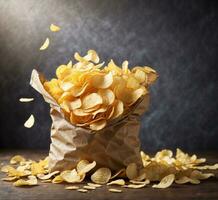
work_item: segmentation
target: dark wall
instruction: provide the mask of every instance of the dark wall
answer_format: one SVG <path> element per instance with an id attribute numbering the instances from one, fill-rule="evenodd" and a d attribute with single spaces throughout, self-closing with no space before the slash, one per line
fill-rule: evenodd
<path id="1" fill-rule="evenodd" d="M 0 124 L 0 148 L 48 148 L 50 142 L 49 137 L 49 131 L 51 123 L 49 116 L 49 106 L 45 103 L 40 95 L 29 86 L 31 70 L 36 67 L 49 78 L 53 76 L 57 66 L 70 60 L 74 52 L 78 51 L 83 54 L 89 49 L 94 49 L 98 52 L 103 60 L 108 61 L 111 57 L 120 64 L 124 59 L 128 59 L 131 65 L 152 65 L 160 75 L 157 83 L 151 87 L 151 104 L 149 112 L 143 116 L 142 121 L 141 137 L 143 149 L 153 151 L 162 148 L 173 148 L 180 147 L 186 150 L 218 150 L 218 85 L 217 80 L 218 64 L 218 6 L 216 1 L 193 1 L 173 0 L 169 1 L 163 0 L 156 1 L 94 0 L 79 1 L 37 0 L 0 0 Z M 36 125 L 31 129 L 27 129 L 22 125 L 32 112 L 36 118 Z M 51 37 L 51 44 L 47 50 L 42 52 L 38 50 L 46 37 Z M 48 28 L 51 23 L 57 24 L 63 28 L 59 33 L 51 33 Z M 21 97 L 31 97 L 35 97 L 35 102 L 23 104 L 17 100 Z"/>

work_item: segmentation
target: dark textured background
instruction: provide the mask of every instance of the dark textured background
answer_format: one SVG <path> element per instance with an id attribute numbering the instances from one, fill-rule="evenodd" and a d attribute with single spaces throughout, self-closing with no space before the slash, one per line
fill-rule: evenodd
<path id="1" fill-rule="evenodd" d="M 28 85 L 31 71 L 36 65 L 49 78 L 53 76 L 57 66 L 70 60 L 74 52 L 78 51 L 83 54 L 89 49 L 94 49 L 99 53 L 103 60 L 107 61 L 112 58 L 120 64 L 124 59 L 128 59 L 131 65 L 151 65 L 157 70 L 160 76 L 156 84 L 151 87 L 151 106 L 149 112 L 144 115 L 142 119 L 141 139 L 144 150 L 154 151 L 163 148 L 173 148 L 179 147 L 191 151 L 218 150 L 218 92 L 217 75 L 218 69 L 217 65 L 218 59 L 218 6 L 216 1 L 190 1 L 186 0 L 158 1 L 117 1 L 91 0 L 87 1 L 9 0 L 0 0 L 0 124 L 0 148 L 48 148 L 50 142 L 49 137 L 49 131 L 51 123 L 49 116 L 49 106 L 43 100 L 41 96 Z M 31 112 L 36 116 L 36 125 L 31 129 L 23 128 L 23 124 Z M 48 50 L 42 52 L 38 50 L 46 37 L 51 37 L 51 44 Z M 63 29 L 57 33 L 51 33 L 48 26 L 52 23 L 60 25 Z M 21 97 L 31 97 L 35 97 L 35 102 L 23 104 L 17 100 Z"/>

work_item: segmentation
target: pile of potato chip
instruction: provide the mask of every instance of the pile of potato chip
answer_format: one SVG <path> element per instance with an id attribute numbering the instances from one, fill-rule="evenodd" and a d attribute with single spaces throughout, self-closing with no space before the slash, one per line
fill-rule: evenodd
<path id="1" fill-rule="evenodd" d="M 148 94 L 148 87 L 156 80 L 157 76 L 156 71 L 149 67 L 141 67 L 137 66 L 131 69 L 128 69 L 128 61 L 124 61 L 121 67 L 117 66 L 111 59 L 107 66 L 104 66 L 104 62 L 99 64 L 100 59 L 97 53 L 93 50 L 89 50 L 84 57 L 80 56 L 79 53 L 75 53 L 74 57 L 77 62 L 73 65 L 71 61 L 66 65 L 62 65 L 57 68 L 56 73 L 57 78 L 55 78 L 50 81 L 44 83 L 45 88 L 57 102 L 64 112 L 67 119 L 73 124 L 77 126 L 87 127 L 93 130 L 100 130 L 104 128 L 108 122 L 121 116 L 131 110 L 132 106 L 136 104 L 144 95 Z"/>
<path id="2" fill-rule="evenodd" d="M 153 157 L 151 157 L 143 152 L 141 152 L 141 156 L 144 168 L 138 169 L 135 163 L 128 164 L 127 168 L 120 169 L 118 172 L 112 171 L 108 167 L 96 168 L 96 161 L 90 162 L 86 160 L 82 160 L 78 162 L 76 168 L 71 170 L 49 172 L 48 167 L 48 157 L 38 162 L 27 160 L 23 157 L 19 155 L 12 157 L 10 161 L 10 165 L 2 166 L 1 171 L 7 174 L 7 177 L 1 179 L 4 181 L 14 181 L 13 185 L 18 187 L 21 186 L 34 186 L 39 185 L 38 179 L 42 183 L 51 183 L 56 184 L 65 183 L 69 184 L 64 189 L 71 190 L 76 190 L 80 192 L 88 192 L 89 190 L 93 190 L 104 185 L 107 185 L 110 192 L 122 192 L 124 188 L 134 188 L 136 189 L 145 187 L 152 184 L 152 188 L 166 188 L 170 186 L 174 183 L 179 184 L 184 184 L 188 183 L 195 184 L 199 184 L 201 180 L 214 176 L 214 173 L 202 173 L 203 170 L 218 170 L 218 164 L 210 165 L 201 165 L 206 162 L 205 158 L 198 159 L 196 155 L 190 156 L 178 149 L 174 158 L 171 150 L 163 150 L 159 152 Z M 77 183 L 84 183 L 84 185 L 79 184 Z M 110 188 L 116 186 L 116 188 Z"/>

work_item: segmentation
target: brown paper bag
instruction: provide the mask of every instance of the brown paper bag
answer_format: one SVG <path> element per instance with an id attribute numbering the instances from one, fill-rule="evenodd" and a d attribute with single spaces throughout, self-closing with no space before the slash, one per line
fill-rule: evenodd
<path id="1" fill-rule="evenodd" d="M 51 142 L 49 156 L 49 171 L 73 169 L 79 160 L 84 159 L 91 161 L 95 160 L 98 166 L 106 166 L 113 170 L 118 170 L 133 162 L 137 164 L 140 169 L 142 166 L 140 152 L 139 130 L 140 128 L 140 116 L 147 110 L 149 102 L 149 96 L 147 95 L 137 103 L 130 113 L 120 119 L 116 120 L 112 123 L 110 123 L 103 129 L 99 131 L 95 131 L 81 127 L 75 126 L 65 119 L 64 114 L 59 106 L 49 93 L 43 88 L 44 77 L 35 70 L 33 70 L 31 77 L 30 85 L 40 93 L 44 98 L 46 102 L 50 104 L 51 109 L 50 114 L 52 119 L 51 134 Z"/>

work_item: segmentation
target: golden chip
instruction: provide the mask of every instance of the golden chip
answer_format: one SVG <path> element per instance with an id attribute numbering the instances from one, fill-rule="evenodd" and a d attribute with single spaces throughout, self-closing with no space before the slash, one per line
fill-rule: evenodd
<path id="1" fill-rule="evenodd" d="M 68 186 L 64 188 L 67 190 L 76 190 L 80 188 L 77 186 Z"/>
<path id="2" fill-rule="evenodd" d="M 100 89 L 105 89 L 110 87 L 113 82 L 113 76 L 111 72 L 110 72 L 106 74 L 97 74 L 92 77 L 91 82 L 93 86 L 94 87 Z"/>
<path id="3" fill-rule="evenodd" d="M 59 175 L 55 177 L 52 181 L 52 183 L 59 184 L 57 183 L 61 183 L 65 180 Z"/>
<path id="4" fill-rule="evenodd" d="M 34 176 L 28 176 L 28 180 L 26 180 L 20 179 L 13 183 L 13 185 L 17 187 L 24 186 L 33 186 L 37 185 L 37 178 Z"/>
<path id="5" fill-rule="evenodd" d="M 17 164 L 21 162 L 24 162 L 26 160 L 23 156 L 17 155 L 15 156 L 13 156 L 10 161 L 10 164 Z"/>
<path id="6" fill-rule="evenodd" d="M 87 185 L 98 188 L 99 187 L 103 186 L 102 185 L 93 183 L 87 183 Z"/>
<path id="7" fill-rule="evenodd" d="M 68 170 L 61 172 L 60 176 L 61 176 L 63 180 L 69 183 L 72 183 L 81 182 L 81 178 L 80 176 L 75 169 L 71 170 Z"/>
<path id="8" fill-rule="evenodd" d="M 1 180 L 6 181 L 12 181 L 17 180 L 17 177 L 4 177 L 6 178 L 2 178 Z"/>
<path id="9" fill-rule="evenodd" d="M 105 184 L 110 180 L 111 176 L 111 170 L 108 168 L 99 168 L 93 175 L 92 173 L 91 179 L 94 183 L 101 184 Z"/>
<path id="10" fill-rule="evenodd" d="M 112 181 L 106 184 L 109 185 L 118 185 L 122 186 L 125 185 L 125 181 L 122 179 L 119 179 Z"/>
<path id="11" fill-rule="evenodd" d="M 43 44 L 40 48 L 40 50 L 44 50 L 48 48 L 49 44 L 50 43 L 49 38 L 46 38 L 45 42 Z"/>
<path id="12" fill-rule="evenodd" d="M 131 180 L 137 177 L 138 176 L 138 172 L 136 163 L 131 163 L 127 166 L 126 171 L 126 176 Z"/>
<path id="13" fill-rule="evenodd" d="M 79 192 L 85 193 L 89 191 L 85 189 L 84 189 L 77 189 L 78 193 Z"/>
<path id="14" fill-rule="evenodd" d="M 109 191 L 112 192 L 117 193 L 121 193 L 122 191 L 123 190 L 112 188 L 110 188 Z"/>
<path id="15" fill-rule="evenodd" d="M 171 174 L 166 176 L 162 179 L 161 180 L 159 184 L 155 184 L 151 187 L 156 188 L 166 188 L 171 186 L 175 179 L 175 175 L 173 174 Z"/>
<path id="16" fill-rule="evenodd" d="M 83 186 L 84 189 L 93 190 L 97 189 L 95 188 L 97 187 L 86 185 L 88 186 Z"/>
<path id="17" fill-rule="evenodd" d="M 60 31 L 60 27 L 56 25 L 52 24 L 50 25 L 50 29 L 52 32 L 56 32 Z"/>
<path id="18" fill-rule="evenodd" d="M 178 184 L 192 183 L 193 184 L 198 184 L 201 182 L 197 179 L 189 178 L 190 177 L 182 176 L 184 177 L 180 177 L 180 178 L 174 181 Z"/>
<path id="19" fill-rule="evenodd" d="M 45 175 L 43 174 L 38 174 L 37 177 L 42 180 L 45 180 L 49 179 L 55 175 L 59 174 L 60 172 L 59 171 L 55 171 L 53 172 Z"/>
<path id="20" fill-rule="evenodd" d="M 77 172 L 80 174 L 85 174 L 92 170 L 96 165 L 96 162 L 94 161 L 91 163 L 90 163 L 86 160 L 81 160 L 77 165 Z"/>
<path id="21" fill-rule="evenodd" d="M 103 103 L 102 97 L 98 94 L 96 93 L 92 93 L 86 96 L 82 99 L 82 107 L 83 109 L 87 109 L 92 108 L 98 105 Z"/>
<path id="22" fill-rule="evenodd" d="M 93 130 L 97 131 L 103 129 L 106 125 L 106 120 L 102 119 L 104 120 L 100 120 L 90 124 L 90 129 Z"/>

